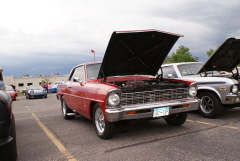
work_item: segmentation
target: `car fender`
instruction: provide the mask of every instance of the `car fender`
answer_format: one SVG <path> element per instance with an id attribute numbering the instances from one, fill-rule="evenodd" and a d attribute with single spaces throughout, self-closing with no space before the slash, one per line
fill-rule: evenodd
<path id="1" fill-rule="evenodd" d="M 218 96 L 221 101 L 222 101 L 222 97 L 220 93 L 219 94 L 219 90 L 218 92 L 215 88 L 208 86 L 209 87 L 204 87 L 198 86 L 198 91 L 200 91 L 204 90 L 205 91 L 210 91 L 214 93 Z M 199 94 L 200 92 L 197 93 Z"/>

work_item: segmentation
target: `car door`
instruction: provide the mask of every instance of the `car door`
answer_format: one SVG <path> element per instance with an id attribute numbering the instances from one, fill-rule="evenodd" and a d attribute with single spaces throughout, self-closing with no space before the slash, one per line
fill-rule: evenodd
<path id="1" fill-rule="evenodd" d="M 85 81 L 85 78 L 84 65 L 80 65 L 82 66 L 79 66 L 74 69 L 74 74 L 73 72 L 72 76 L 70 80 L 70 83 L 68 87 L 69 89 L 69 104 L 68 104 L 70 108 L 75 110 L 79 113 L 83 114 L 83 88 L 84 88 L 81 84 L 81 82 Z"/>

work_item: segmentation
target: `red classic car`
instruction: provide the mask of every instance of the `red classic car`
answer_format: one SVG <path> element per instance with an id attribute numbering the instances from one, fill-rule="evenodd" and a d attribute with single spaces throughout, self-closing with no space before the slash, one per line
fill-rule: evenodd
<path id="1" fill-rule="evenodd" d="M 16 90 L 13 90 L 15 89 L 11 86 L 6 86 L 6 89 L 5 89 L 7 93 L 11 96 L 12 100 L 15 101 L 16 100 L 17 94 Z"/>
<path id="2" fill-rule="evenodd" d="M 74 118 L 76 113 L 93 120 L 96 132 L 99 137 L 105 139 L 109 138 L 113 135 L 114 123 L 123 120 L 132 120 L 148 118 L 164 118 L 167 123 L 171 125 L 178 126 L 182 125 L 186 121 L 187 115 L 187 111 L 197 110 L 199 106 L 199 101 L 196 97 L 197 91 L 197 86 L 193 81 L 189 81 L 169 79 L 163 79 L 162 75 L 158 75 L 158 71 L 168 53 L 177 40 L 181 35 L 174 34 L 155 30 L 131 31 L 113 32 L 102 63 L 98 62 L 90 63 L 85 63 L 77 66 L 72 69 L 69 79 L 64 83 L 58 86 L 57 97 L 61 102 L 62 113 L 65 119 L 70 119 Z"/>

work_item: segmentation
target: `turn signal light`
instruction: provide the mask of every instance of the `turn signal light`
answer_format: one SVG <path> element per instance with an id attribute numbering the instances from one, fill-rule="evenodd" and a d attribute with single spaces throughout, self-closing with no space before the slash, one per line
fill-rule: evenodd
<path id="1" fill-rule="evenodd" d="M 189 107 L 189 104 L 184 104 L 183 107 Z"/>
<path id="2" fill-rule="evenodd" d="M 126 112 L 126 115 L 136 114 L 138 112 L 134 111 L 133 111 Z"/>

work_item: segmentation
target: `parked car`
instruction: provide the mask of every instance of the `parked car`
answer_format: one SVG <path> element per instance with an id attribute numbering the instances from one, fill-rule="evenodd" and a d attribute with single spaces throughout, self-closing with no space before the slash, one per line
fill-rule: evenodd
<path id="1" fill-rule="evenodd" d="M 162 69 L 164 79 L 165 78 L 187 79 L 190 80 L 197 81 L 198 87 L 198 96 L 201 100 L 199 111 L 204 117 L 211 118 L 215 118 L 220 115 L 224 108 L 226 109 L 236 107 L 240 105 L 240 95 L 238 78 L 239 74 L 237 69 L 235 74 L 231 72 L 235 69 L 240 61 L 240 39 L 233 38 L 229 38 L 219 47 L 205 63 L 197 62 L 180 63 L 166 64 L 161 66 L 160 74 Z M 233 74 L 221 74 L 217 71 L 225 71 Z"/>
<path id="2" fill-rule="evenodd" d="M 6 88 L 5 89 L 8 94 L 9 92 L 9 96 L 10 95 L 12 100 L 15 101 L 17 96 L 17 92 L 18 91 L 14 90 L 12 86 L 5 86 Z"/>
<path id="3" fill-rule="evenodd" d="M 26 90 L 26 98 L 30 99 L 33 98 L 47 98 L 47 93 L 46 89 L 45 89 L 39 85 L 31 85 L 27 87 Z"/>
<path id="4" fill-rule="evenodd" d="M 150 30 L 146 31 L 135 31 L 113 32 L 112 36 L 109 43 L 102 63 L 98 62 L 81 64 L 73 68 L 69 78 L 65 83 L 58 85 L 57 97 L 61 102 L 61 107 L 64 119 L 73 119 L 77 113 L 89 119 L 92 119 L 97 134 L 100 138 L 107 139 L 113 135 L 114 123 L 123 120 L 149 119 L 164 118 L 169 125 L 180 126 L 186 121 L 188 111 L 197 110 L 199 105 L 199 101 L 196 97 L 197 87 L 193 81 L 163 79 L 157 75 L 159 68 L 170 50 L 177 40 L 182 35 L 173 34 L 155 30 Z"/>
<path id="5" fill-rule="evenodd" d="M 10 96 L 5 90 L 5 85 L 3 81 L 2 72 L 3 71 L 1 67 L 0 69 L 0 160 L 3 161 L 15 161 L 17 158 L 16 136 L 15 126 L 15 122 L 14 115 L 12 112 L 12 101 Z"/>
<path id="6" fill-rule="evenodd" d="M 57 81 L 53 83 L 52 88 L 52 93 L 57 93 L 57 87 L 58 85 L 63 83 L 63 81 Z"/>

